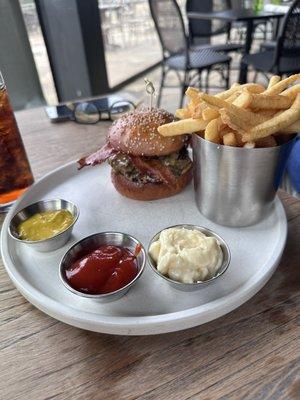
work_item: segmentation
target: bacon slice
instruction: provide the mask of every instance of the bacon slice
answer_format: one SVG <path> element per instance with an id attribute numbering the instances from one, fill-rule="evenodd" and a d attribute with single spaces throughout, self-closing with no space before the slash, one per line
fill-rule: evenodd
<path id="1" fill-rule="evenodd" d="M 135 166 L 141 173 L 150 175 L 159 182 L 162 182 L 168 184 L 176 184 L 176 178 L 173 174 L 169 167 L 162 164 L 159 160 L 155 159 L 144 159 L 140 157 L 135 156 L 131 156 L 132 161 Z"/>
<path id="2" fill-rule="evenodd" d="M 111 147 L 110 143 L 106 143 L 105 145 L 94 153 L 88 156 L 81 158 L 78 162 L 79 166 L 78 168 L 79 170 L 85 166 L 92 166 L 103 163 L 104 162 L 111 156 L 117 153 L 117 151 Z"/>
<path id="3" fill-rule="evenodd" d="M 161 182 L 170 185 L 176 184 L 176 178 L 168 166 L 164 165 L 157 159 L 149 158 L 149 159 L 141 157 L 135 156 L 131 156 L 127 155 L 131 160 L 134 165 L 140 172 L 140 173 L 145 175 L 148 174 L 158 182 Z M 120 152 L 114 149 L 113 149 L 109 143 L 108 143 L 94 153 L 88 156 L 84 157 L 78 161 L 79 166 L 78 169 L 80 169 L 86 166 L 93 166 L 104 162 L 113 155 L 114 155 Z"/>

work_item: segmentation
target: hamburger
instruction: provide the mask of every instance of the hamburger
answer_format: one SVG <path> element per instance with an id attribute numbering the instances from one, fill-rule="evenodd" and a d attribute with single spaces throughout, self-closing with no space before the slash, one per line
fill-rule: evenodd
<path id="1" fill-rule="evenodd" d="M 79 169 L 88 165 L 92 166 L 108 161 L 111 167 L 111 180 L 116 189 L 121 195 L 137 200 L 153 200 L 168 197 L 179 193 L 190 182 L 192 175 L 192 164 L 187 151 L 187 136 L 164 137 L 159 134 L 157 128 L 161 125 L 174 121 L 173 115 L 163 109 L 140 109 L 126 114 L 114 122 L 109 129 L 106 144 L 93 154 L 79 160 Z"/>

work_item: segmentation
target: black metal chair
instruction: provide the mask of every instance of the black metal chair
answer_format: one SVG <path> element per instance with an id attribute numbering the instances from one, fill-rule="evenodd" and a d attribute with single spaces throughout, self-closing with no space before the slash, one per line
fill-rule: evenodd
<path id="1" fill-rule="evenodd" d="M 185 30 L 183 18 L 179 7 L 176 0 L 149 0 L 150 9 L 163 51 L 162 70 L 162 75 L 157 104 L 160 106 L 162 90 L 165 86 L 165 80 L 167 75 L 171 70 L 176 72 L 181 85 L 181 93 L 180 106 L 182 106 L 185 92 L 188 86 L 197 84 L 201 88 L 201 75 L 203 70 L 210 71 L 213 67 L 222 73 L 225 80 L 225 85 L 227 89 L 229 85 L 229 70 L 231 59 L 228 55 L 214 52 L 209 49 L 193 50 L 190 46 Z M 180 72 L 184 73 L 183 79 L 181 79 Z M 208 84 L 206 80 L 206 89 Z"/>
<path id="2" fill-rule="evenodd" d="M 275 47 L 269 46 L 262 51 L 252 54 L 245 55 L 242 59 L 241 64 L 242 68 L 246 69 L 251 65 L 257 72 L 268 73 L 274 73 L 281 76 L 282 75 L 299 72 L 300 64 L 300 0 L 294 0 L 288 12 L 283 19 L 276 42 Z"/>
<path id="3" fill-rule="evenodd" d="M 225 21 L 217 20 L 203 20 L 191 18 L 188 22 L 189 30 L 189 38 L 191 46 L 197 46 L 198 49 L 204 48 L 220 52 L 225 52 L 225 53 L 242 50 L 244 46 L 240 43 L 230 43 L 231 24 Z M 224 11 L 232 8 L 230 0 L 186 0 L 186 12 L 203 12 Z M 227 34 L 227 41 L 223 44 L 211 44 L 210 41 L 212 37 L 222 34 Z M 202 44 L 205 40 L 207 43 Z"/>

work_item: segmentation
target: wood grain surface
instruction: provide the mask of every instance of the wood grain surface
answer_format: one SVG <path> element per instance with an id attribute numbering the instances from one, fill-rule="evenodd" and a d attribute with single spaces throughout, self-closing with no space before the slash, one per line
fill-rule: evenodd
<path id="1" fill-rule="evenodd" d="M 125 399 L 156 400 L 171 400 L 257 399 L 261 400 L 300 399 L 300 331 L 299 322 L 300 300 L 299 294 L 300 270 L 300 202 L 282 192 L 280 196 L 285 207 L 289 224 L 287 245 L 280 265 L 271 279 L 259 293 L 238 309 L 223 317 L 199 327 L 176 333 L 144 337 L 126 337 L 92 333 L 72 327 L 52 319 L 35 308 L 22 297 L 11 283 L 0 259 L 0 399 L 7 400 L 84 400 L 121 400 Z M 74 123 L 51 124 L 41 108 L 17 113 L 17 117 L 35 177 L 40 177 L 51 170 L 94 149 L 103 142 L 109 124 L 103 123 L 93 126 L 78 125 Z M 0 225 L 4 219 L 0 215 Z"/>

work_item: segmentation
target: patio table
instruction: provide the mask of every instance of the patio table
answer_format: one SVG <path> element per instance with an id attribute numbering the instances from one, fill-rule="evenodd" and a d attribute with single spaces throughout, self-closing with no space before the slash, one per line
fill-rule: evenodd
<path id="1" fill-rule="evenodd" d="M 12 284 L 0 260 L 0 398 L 8 400 L 79 400 L 83 399 L 120 400 L 163 400 L 270 399 L 299 399 L 299 322 L 300 300 L 299 292 L 300 228 L 300 201 L 282 192 L 280 196 L 286 210 L 289 230 L 287 244 L 281 263 L 272 278 L 259 293 L 246 303 L 226 316 L 201 326 L 175 333 L 152 336 L 130 337 L 99 334 L 78 329 L 55 320 L 35 308 L 22 297 Z M 42 108 L 16 112 L 17 119 L 32 167 L 35 178 L 39 178 L 51 170 L 92 151 L 104 143 L 109 123 L 105 122 L 90 126 L 67 122 L 51 124 Z M 4 219 L 0 215 L 0 226 Z"/>
<path id="2" fill-rule="evenodd" d="M 252 10 L 248 9 L 242 9 L 238 10 L 230 9 L 225 11 L 213 12 L 190 12 L 187 14 L 188 18 L 194 19 L 205 20 L 211 20 L 218 19 L 223 21 L 234 22 L 242 22 L 246 24 L 246 36 L 244 48 L 244 54 L 248 54 L 250 52 L 253 38 L 253 33 L 254 21 L 261 20 L 278 19 L 282 18 L 286 14 L 282 11 L 278 11 L 274 12 L 264 11 L 256 12 Z M 239 83 L 245 83 L 247 79 L 247 67 L 242 67 L 244 68 L 240 68 L 239 79 Z"/>

